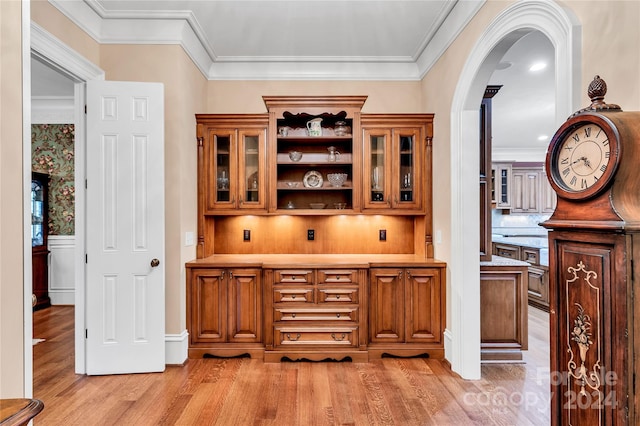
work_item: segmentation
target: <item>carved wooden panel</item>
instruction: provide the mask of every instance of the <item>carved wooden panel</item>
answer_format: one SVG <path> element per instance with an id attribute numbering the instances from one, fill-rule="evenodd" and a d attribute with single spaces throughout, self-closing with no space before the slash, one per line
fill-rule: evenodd
<path id="1" fill-rule="evenodd" d="M 557 419 L 562 424 L 627 424 L 626 397 L 628 390 L 626 374 L 628 354 L 627 304 L 626 269 L 624 249 L 626 243 L 625 236 L 589 233 L 550 232 L 551 250 L 555 252 L 552 259 L 557 259 L 557 266 L 552 264 L 550 270 L 556 272 L 552 276 L 551 313 L 551 373 L 552 393 L 557 395 L 552 406 L 552 419 Z M 552 318 L 554 310 L 557 318 Z"/>
<path id="2" fill-rule="evenodd" d="M 370 341 L 379 343 L 384 342 L 404 342 L 404 283 L 401 277 L 402 269 L 392 268 L 384 269 L 370 269 L 370 314 L 369 318 L 370 336 Z"/>
<path id="3" fill-rule="evenodd" d="M 261 269 L 235 269 L 230 271 L 229 276 L 229 299 L 228 303 L 229 321 L 229 342 L 260 342 L 262 337 L 262 290 Z"/>
<path id="4" fill-rule="evenodd" d="M 190 323 L 190 338 L 192 343 L 207 342 L 213 343 L 226 341 L 227 289 L 224 283 L 222 269 L 204 269 L 193 271 L 189 283 L 191 288 L 188 290 Z"/>
<path id="5" fill-rule="evenodd" d="M 407 313 L 406 322 L 406 342 L 440 342 L 443 328 L 441 325 L 444 314 L 442 305 L 441 290 L 440 270 L 436 269 L 409 269 L 405 271 L 406 276 L 405 305 Z"/>

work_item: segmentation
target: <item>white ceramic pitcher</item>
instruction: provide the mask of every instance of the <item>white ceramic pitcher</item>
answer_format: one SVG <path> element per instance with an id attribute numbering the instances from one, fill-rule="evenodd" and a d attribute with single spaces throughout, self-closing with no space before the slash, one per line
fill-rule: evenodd
<path id="1" fill-rule="evenodd" d="M 308 131 L 309 136 L 322 136 L 322 130 L 321 126 L 322 118 L 316 118 L 307 122 L 306 124 Z"/>

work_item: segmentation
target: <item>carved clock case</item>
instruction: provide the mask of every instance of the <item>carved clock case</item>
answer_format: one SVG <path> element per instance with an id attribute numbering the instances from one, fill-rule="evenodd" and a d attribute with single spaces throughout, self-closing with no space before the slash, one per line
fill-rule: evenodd
<path id="1" fill-rule="evenodd" d="M 634 354 L 640 353 L 640 307 L 634 298 L 640 278 L 640 270 L 634 259 L 640 259 L 640 112 L 625 112 L 616 105 L 605 104 L 606 83 L 597 76 L 588 88 L 592 104 L 569 118 L 554 135 L 547 153 L 546 166 L 550 183 L 558 195 L 557 206 L 552 216 L 542 224 L 549 232 L 550 290 L 550 343 L 551 425 L 640 424 L 636 373 L 640 370 Z"/>

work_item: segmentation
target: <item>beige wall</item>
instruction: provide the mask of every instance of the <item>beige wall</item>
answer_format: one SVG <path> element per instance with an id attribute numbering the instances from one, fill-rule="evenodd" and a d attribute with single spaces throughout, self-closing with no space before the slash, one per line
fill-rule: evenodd
<path id="1" fill-rule="evenodd" d="M 218 113 L 261 112 L 265 110 L 261 95 L 310 95 L 315 94 L 368 95 L 363 112 L 435 112 L 434 165 L 434 226 L 447 235 L 450 229 L 450 157 L 449 148 L 451 103 L 460 72 L 471 50 L 489 23 L 512 2 L 488 1 L 428 74 L 422 82 L 246 81 L 206 81 L 178 46 L 137 46 L 99 45 L 44 0 L 32 2 L 32 19 L 61 40 L 106 71 L 106 78 L 113 80 L 158 81 L 165 83 L 166 108 L 165 149 L 167 290 L 166 332 L 172 334 L 185 329 L 184 263 L 195 257 L 195 247 L 184 247 L 184 231 L 196 232 L 196 176 L 195 113 Z M 22 193 L 14 183 L 22 178 L 21 164 L 22 146 L 20 118 L 21 91 L 15 82 L 20 80 L 19 3 L 0 1 L 2 51 L 1 76 L 2 90 L 1 94 L 0 195 L 2 202 L 0 213 L 0 321 L 1 340 L 0 349 L 0 393 L 3 397 L 20 395 L 22 391 L 22 271 L 14 265 L 22 265 L 22 254 L 14 248 L 22 239 L 22 231 L 14 224 L 22 222 Z M 637 24 L 640 17 L 640 1 L 579 2 L 569 1 L 563 4 L 573 10 L 583 25 L 582 84 L 585 88 L 595 74 L 601 75 L 609 85 L 608 101 L 618 103 L 626 110 L 640 110 L 640 28 Z M 437 257 L 448 258 L 450 249 L 446 241 L 435 248 Z M 583 105 L 588 103 L 584 94 Z"/>
<path id="2" fill-rule="evenodd" d="M 208 113 L 258 113 L 267 111 L 261 96 L 314 95 L 364 95 L 368 96 L 363 108 L 364 113 L 374 113 L 420 112 L 420 82 L 386 82 L 364 81 L 211 81 L 208 85 L 207 111 L 201 111 Z"/>
<path id="3" fill-rule="evenodd" d="M 202 111 L 205 107 L 206 80 L 191 61 L 180 46 L 174 45 L 102 45 L 99 66 L 103 69 L 107 80 L 120 81 L 160 82 L 164 84 L 165 92 L 165 206 L 165 234 L 166 307 L 165 316 L 166 334 L 177 334 L 186 329 L 185 263 L 195 258 L 195 246 L 184 247 L 184 232 L 189 231 L 196 233 L 196 167 L 197 149 L 195 129 L 195 113 Z"/>
<path id="4" fill-rule="evenodd" d="M 21 3 L 0 1 L 0 194 L 0 304 L 0 398 L 20 397 L 24 394 L 23 373 L 24 368 L 23 317 L 23 260 L 22 243 L 23 239 L 22 216 L 23 194 L 22 101 L 22 89 L 20 83 L 22 79 L 21 10 Z"/>

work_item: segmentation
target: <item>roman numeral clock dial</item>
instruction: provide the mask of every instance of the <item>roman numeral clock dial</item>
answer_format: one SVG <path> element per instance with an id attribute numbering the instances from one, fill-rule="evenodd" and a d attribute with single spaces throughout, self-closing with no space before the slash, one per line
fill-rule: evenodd
<path id="1" fill-rule="evenodd" d="M 610 180 L 617 162 L 618 150 L 616 135 L 607 124 L 607 120 L 597 116 L 581 116 L 570 120 L 558 130 L 551 143 L 547 166 L 551 176 L 551 182 L 559 196 L 571 199 L 589 198 L 599 192 Z"/>

